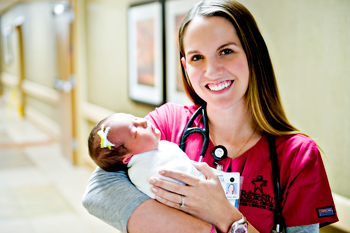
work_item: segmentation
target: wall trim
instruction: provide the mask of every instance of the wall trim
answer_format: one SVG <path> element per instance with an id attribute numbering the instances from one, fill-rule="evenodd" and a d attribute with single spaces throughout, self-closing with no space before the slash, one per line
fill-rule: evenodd
<path id="1" fill-rule="evenodd" d="M 22 89 L 25 94 L 36 98 L 40 100 L 51 104 L 58 105 L 60 96 L 59 92 L 55 90 L 28 80 L 24 80 L 22 84 Z"/>
<path id="2" fill-rule="evenodd" d="M 2 72 L 1 75 L 1 80 L 4 85 L 10 87 L 18 87 L 19 85 L 19 79 L 20 81 L 19 77 L 5 72 Z"/>
<path id="3" fill-rule="evenodd" d="M 81 104 L 81 109 L 82 117 L 86 120 L 96 123 L 100 121 L 106 117 L 110 115 L 115 113 L 115 112 L 99 106 L 97 105 L 95 105 L 85 101 L 82 101 Z"/>
<path id="4" fill-rule="evenodd" d="M 59 124 L 52 120 L 48 117 L 36 110 L 28 106 L 27 106 L 25 110 L 25 113 L 26 119 L 34 125 L 46 133 L 55 140 L 59 141 L 60 139 L 60 129 Z"/>
<path id="5" fill-rule="evenodd" d="M 336 228 L 338 228 L 346 232 L 350 232 L 350 199 L 347 198 L 342 196 L 332 192 L 339 220 L 337 223 L 331 224 Z"/>
<path id="6" fill-rule="evenodd" d="M 55 105 L 58 105 L 60 98 L 60 93 L 56 90 L 34 82 L 24 79 L 21 86 L 20 85 L 20 81 L 19 77 L 6 72 L 2 72 L 1 75 L 1 80 L 4 85 L 10 87 L 16 87 L 21 88 L 24 94 L 35 98 L 47 103 Z"/>

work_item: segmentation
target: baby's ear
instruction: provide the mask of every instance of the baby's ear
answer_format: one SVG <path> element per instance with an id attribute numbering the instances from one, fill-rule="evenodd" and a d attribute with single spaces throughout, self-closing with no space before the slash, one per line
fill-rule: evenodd
<path id="1" fill-rule="evenodd" d="M 129 162 L 133 155 L 129 154 L 127 154 L 127 156 L 126 154 L 122 160 L 123 163 L 126 164 Z"/>

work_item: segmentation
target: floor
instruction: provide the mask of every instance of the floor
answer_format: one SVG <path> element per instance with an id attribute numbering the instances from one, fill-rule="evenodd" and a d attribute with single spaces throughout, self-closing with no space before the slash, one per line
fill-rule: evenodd
<path id="1" fill-rule="evenodd" d="M 118 231 L 102 221 L 90 215 L 81 204 L 81 199 L 92 170 L 84 167 L 75 167 L 62 155 L 58 144 L 21 117 L 14 111 L 10 109 L 0 97 L 0 213 L 0 233 L 95 233 L 99 232 L 108 233 L 118 233 Z M 322 228 L 320 233 L 340 233 L 344 232 L 330 227 Z"/>
<path id="2" fill-rule="evenodd" d="M 54 141 L 26 121 L 22 119 L 13 111 L 9 111 L 4 101 L 0 99 L 0 221 L 0 233 L 7 233 L 95 233 L 100 232 L 107 233 L 111 232 L 115 233 L 119 232 L 102 221 L 90 215 L 84 208 L 81 203 L 81 199 L 87 182 L 93 170 L 88 168 L 72 166 L 68 161 L 61 153 L 58 143 Z"/>

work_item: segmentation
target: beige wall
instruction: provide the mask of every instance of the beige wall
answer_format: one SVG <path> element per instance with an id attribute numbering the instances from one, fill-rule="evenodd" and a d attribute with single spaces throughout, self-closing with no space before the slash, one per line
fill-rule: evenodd
<path id="1" fill-rule="evenodd" d="M 143 104 L 139 104 L 129 99 L 128 94 L 128 83 L 127 79 L 128 75 L 127 36 L 127 10 L 130 4 L 136 1 L 124 0 L 126 1 L 95 0 L 86 0 L 86 65 L 87 69 L 86 94 L 86 100 L 91 103 L 107 108 L 116 112 L 127 112 L 142 117 L 154 108 Z"/>
<path id="2" fill-rule="evenodd" d="M 350 0 L 295 0 L 291 1 L 269 0 L 240 0 L 254 15 L 265 39 L 271 54 L 284 106 L 292 123 L 315 139 L 325 152 L 326 156 L 324 160 L 333 191 L 350 199 L 350 187 L 348 180 L 350 176 L 349 138 L 348 133 L 350 129 L 350 107 L 349 100 L 350 80 L 348 76 L 350 72 Z M 79 49 L 74 51 L 79 59 L 75 66 L 78 77 L 78 103 L 84 101 L 94 104 L 114 112 L 127 112 L 140 116 L 146 115 L 153 107 L 131 101 L 128 96 L 127 45 L 127 9 L 134 0 L 113 1 L 109 0 L 78 0 L 81 14 L 77 18 L 79 22 Z M 28 23 L 24 29 L 27 69 L 26 74 L 30 80 L 52 88 L 56 65 L 52 27 L 49 13 L 43 13 L 46 1 L 33 3 L 29 8 L 21 9 L 28 17 Z M 56 121 L 56 112 L 51 105 L 32 99 L 28 103 L 47 117 Z M 86 149 L 86 137 L 91 126 L 83 119 L 78 117 L 78 123 L 84 122 L 79 129 L 81 148 Z M 20 4 L 3 16 L 2 23 L 20 12 Z M 2 70 L 18 75 L 16 65 L 7 66 L 2 63 Z M 89 160 L 85 150 L 79 154 L 85 160 Z"/>
<path id="3" fill-rule="evenodd" d="M 348 180 L 350 176 L 350 159 L 348 155 L 350 151 L 350 137 L 348 133 L 350 129 L 350 81 L 349 77 L 350 71 L 350 1 L 344 0 L 302 0 L 286 1 L 270 0 L 266 1 L 240 0 L 254 15 L 267 44 L 271 54 L 284 106 L 290 121 L 301 130 L 314 138 L 324 151 L 326 155 L 324 161 L 328 174 L 333 192 L 337 193 L 350 198 L 350 186 Z"/>

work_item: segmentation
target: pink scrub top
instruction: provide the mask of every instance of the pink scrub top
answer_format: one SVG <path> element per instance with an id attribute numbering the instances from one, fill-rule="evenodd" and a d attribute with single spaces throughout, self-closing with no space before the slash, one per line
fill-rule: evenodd
<path id="1" fill-rule="evenodd" d="M 318 147 L 312 139 L 303 135 L 298 135 L 276 137 L 276 147 L 279 166 L 282 191 L 282 214 L 288 227 L 314 224 L 319 223 L 321 227 L 338 221 L 330 187 L 326 173 Z M 256 144 L 242 155 L 235 159 L 227 158 L 219 162 L 223 167 L 224 171 L 233 172 L 240 172 L 243 179 L 243 184 L 240 197 L 239 210 L 259 232 L 270 232 L 274 225 L 274 207 L 275 203 L 271 164 L 268 143 L 266 137 L 262 136 Z M 168 140 L 179 145 L 182 134 L 188 121 L 199 106 L 184 106 L 171 103 L 167 103 L 156 109 L 145 117 L 161 131 L 161 140 Z M 191 160 L 198 161 L 202 147 L 202 136 L 196 132 L 188 137 L 185 151 Z M 214 167 L 214 159 L 211 153 L 214 146 L 210 141 L 204 160 L 209 166 Z M 198 118 L 194 123 L 194 127 L 203 127 L 202 121 Z"/>

